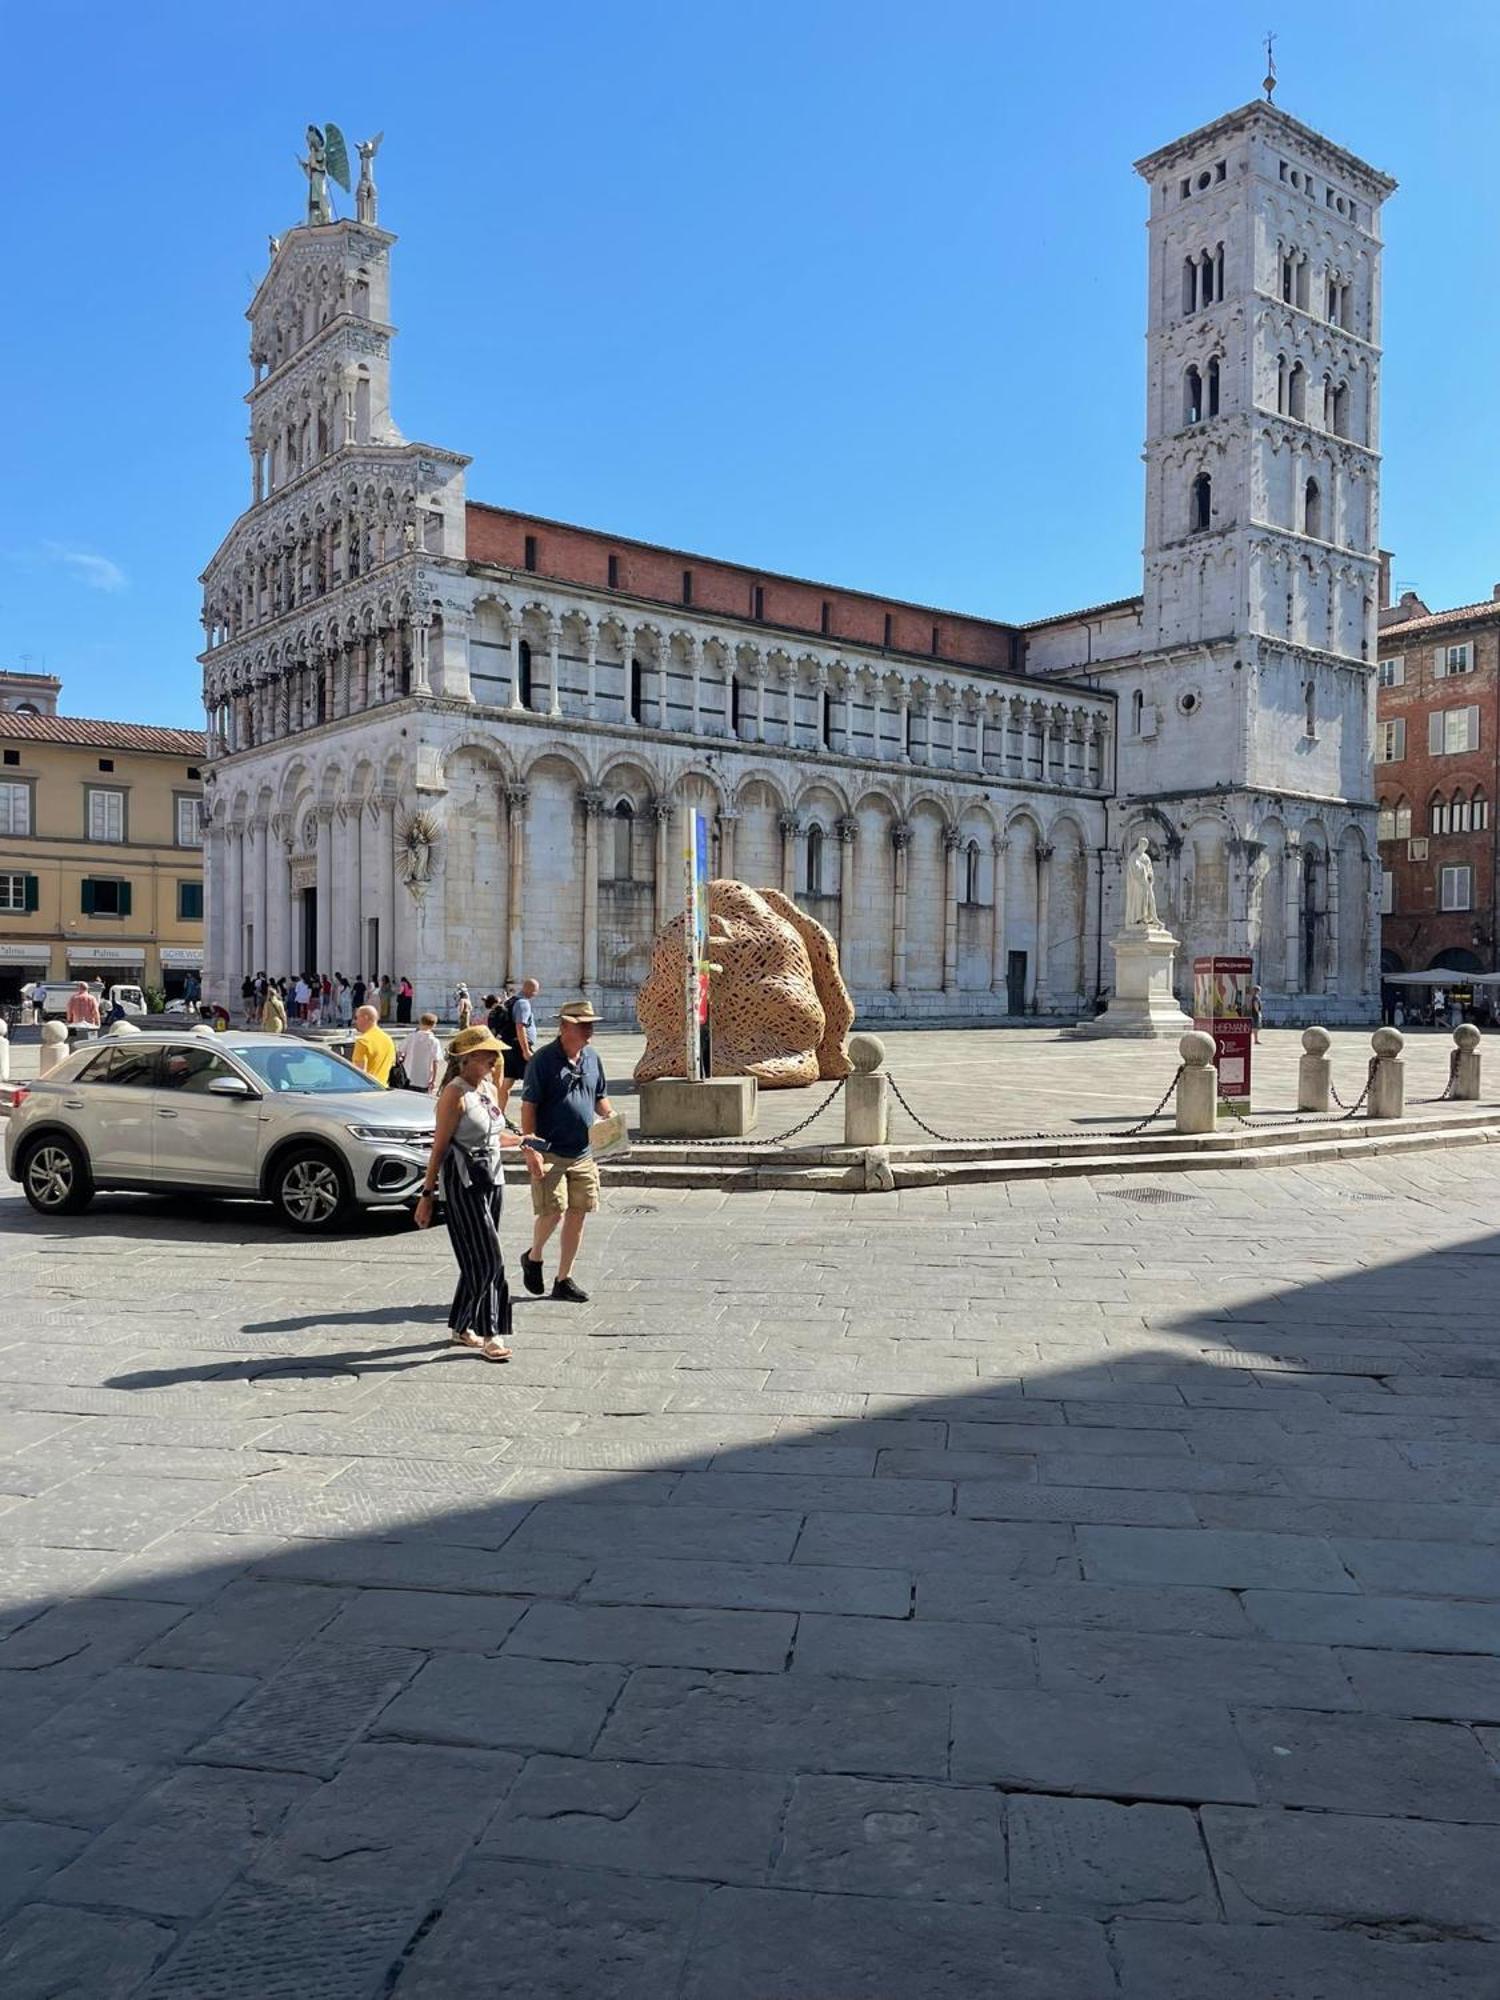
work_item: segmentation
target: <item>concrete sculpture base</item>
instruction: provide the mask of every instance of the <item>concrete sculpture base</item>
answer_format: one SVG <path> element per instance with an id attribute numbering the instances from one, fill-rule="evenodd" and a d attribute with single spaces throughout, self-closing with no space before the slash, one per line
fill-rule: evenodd
<path id="1" fill-rule="evenodd" d="M 1070 1032 L 1080 1038 L 1174 1039 L 1192 1029 L 1192 1021 L 1183 1011 L 1173 992 L 1173 971 L 1179 941 L 1162 927 L 1123 930 L 1112 941 L 1115 969 L 1114 987 L 1105 1013 L 1078 1026 Z"/>
<path id="2" fill-rule="evenodd" d="M 697 1082 L 673 1078 L 646 1081 L 640 1085 L 638 1130 L 641 1138 L 734 1138 L 744 1136 L 755 1128 L 757 1113 L 757 1082 L 752 1076 L 710 1078 Z"/>

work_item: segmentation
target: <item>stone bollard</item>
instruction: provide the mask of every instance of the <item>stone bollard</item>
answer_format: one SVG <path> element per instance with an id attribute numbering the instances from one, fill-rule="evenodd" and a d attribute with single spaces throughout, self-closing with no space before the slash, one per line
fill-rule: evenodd
<path id="1" fill-rule="evenodd" d="M 1393 1119 L 1404 1115 L 1404 1064 L 1401 1058 L 1405 1040 L 1398 1030 L 1384 1026 L 1373 1032 L 1372 1043 L 1375 1058 L 1369 1083 L 1366 1116 L 1370 1119 Z"/>
<path id="2" fill-rule="evenodd" d="M 1298 1075 L 1297 1110 L 1328 1114 L 1331 1100 L 1331 1061 L 1328 1054 L 1332 1038 L 1325 1029 L 1315 1026 L 1305 1030 L 1301 1037 L 1304 1054 L 1299 1060 Z"/>
<path id="3" fill-rule="evenodd" d="M 1480 1030 L 1472 1024 L 1465 1023 L 1454 1031 L 1455 1052 L 1451 1095 L 1454 1100 L 1478 1100 L 1480 1096 L 1481 1064 L 1480 1044 L 1481 1038 Z"/>
<path id="4" fill-rule="evenodd" d="M 41 1031 L 41 1045 L 39 1061 L 39 1073 L 45 1075 L 62 1060 L 68 1051 L 68 1032 L 65 1023 L 58 1021 L 47 1021 Z"/>
<path id="5" fill-rule="evenodd" d="M 1218 1095 L 1218 1076 L 1214 1065 L 1215 1045 L 1212 1035 L 1199 1031 L 1190 1031 L 1180 1038 L 1178 1046 L 1183 1065 L 1176 1087 L 1176 1131 L 1181 1134 L 1213 1133 L 1216 1126 Z"/>
<path id="6" fill-rule="evenodd" d="M 889 1081 L 883 1070 L 885 1052 L 883 1042 L 874 1035 L 859 1032 L 848 1039 L 847 1050 L 853 1069 L 844 1086 L 845 1114 L 844 1144 L 850 1147 L 882 1147 L 887 1144 L 889 1115 Z"/>

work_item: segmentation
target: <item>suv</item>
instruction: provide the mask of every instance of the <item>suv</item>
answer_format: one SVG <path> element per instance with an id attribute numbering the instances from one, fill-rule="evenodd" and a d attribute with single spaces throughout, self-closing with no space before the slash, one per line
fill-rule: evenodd
<path id="1" fill-rule="evenodd" d="M 36 1081 L 17 1086 L 6 1126 L 5 1165 L 36 1211 L 48 1217 L 79 1213 L 99 1188 L 271 1199 L 289 1224 L 302 1231 L 331 1231 L 358 1207 L 404 1203 L 417 1192 L 433 1136 L 434 1104 L 425 1094 L 383 1088 L 336 1054 L 284 1036 L 246 1032 L 219 1035 L 200 1027 L 175 1034 L 145 1033 L 85 1044 Z"/>

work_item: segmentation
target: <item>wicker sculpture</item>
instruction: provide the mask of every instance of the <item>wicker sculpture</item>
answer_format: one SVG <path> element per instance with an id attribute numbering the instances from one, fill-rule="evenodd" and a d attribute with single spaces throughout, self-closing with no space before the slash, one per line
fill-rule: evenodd
<path id="1" fill-rule="evenodd" d="M 721 968 L 711 979 L 712 1073 L 716 1076 L 752 1075 L 766 1088 L 799 1086 L 850 1074 L 845 1045 L 855 1012 L 839 969 L 836 943 L 830 934 L 777 890 L 752 890 L 735 881 L 717 880 L 709 884 L 709 958 Z M 678 917 L 659 934 L 636 1007 L 647 1045 L 634 1073 L 637 1083 L 685 1075 L 683 917 Z"/>

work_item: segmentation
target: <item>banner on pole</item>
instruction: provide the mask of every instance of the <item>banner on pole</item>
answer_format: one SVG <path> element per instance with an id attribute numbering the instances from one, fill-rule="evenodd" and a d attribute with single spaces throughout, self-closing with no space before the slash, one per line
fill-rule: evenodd
<path id="1" fill-rule="evenodd" d="M 711 1073 L 708 1035 L 709 1001 L 708 943 L 709 939 L 709 830 L 706 816 L 694 808 L 683 808 L 683 851 L 685 906 L 684 949 L 684 1003 L 686 1075 L 696 1082 Z"/>

